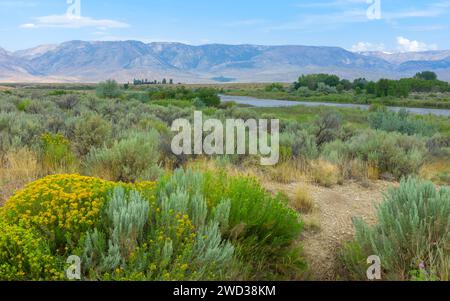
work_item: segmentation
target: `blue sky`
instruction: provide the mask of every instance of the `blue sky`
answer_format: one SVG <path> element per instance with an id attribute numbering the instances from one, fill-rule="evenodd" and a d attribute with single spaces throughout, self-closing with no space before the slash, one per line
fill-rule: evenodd
<path id="1" fill-rule="evenodd" d="M 450 49 L 450 0 L 322 0 L 310 1 L 302 0 L 128 0 L 0 0 L 0 46 L 10 51 L 71 40 L 140 40 L 145 42 L 158 41 L 176 41 L 195 45 L 213 43 L 281 45 L 287 44 L 329 46 L 337 46 L 356 51 L 370 50 L 397 51 L 417 51 L 437 49 Z M 76 7 L 76 1 L 80 1 L 80 12 Z M 379 1 L 381 10 L 376 9 Z"/>

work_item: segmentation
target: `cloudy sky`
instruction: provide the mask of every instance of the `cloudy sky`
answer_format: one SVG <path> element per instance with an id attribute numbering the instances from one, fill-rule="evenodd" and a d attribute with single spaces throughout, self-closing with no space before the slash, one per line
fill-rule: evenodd
<path id="1" fill-rule="evenodd" d="M 32 47 L 42 44 L 51 44 L 71 40 L 140 40 L 145 42 L 158 41 L 173 41 L 197 45 L 212 43 L 281 45 L 287 44 L 329 46 L 337 46 L 356 51 L 378 50 L 391 52 L 406 51 L 419 51 L 439 49 L 450 49 L 450 0 L 257 0 L 76 0 L 0 0 L 0 46 L 10 51 Z"/>

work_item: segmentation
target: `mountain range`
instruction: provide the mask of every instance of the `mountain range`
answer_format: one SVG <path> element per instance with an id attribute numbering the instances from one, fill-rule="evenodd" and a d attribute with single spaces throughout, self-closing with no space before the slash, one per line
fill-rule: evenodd
<path id="1" fill-rule="evenodd" d="M 337 47 L 240 45 L 227 45 L 217 44 L 194 46 L 178 43 L 145 43 L 137 41 L 98 42 L 71 41 L 56 45 L 42 45 L 31 49 L 9 52 L 0 47 L 0 82 L 96 82 L 112 78 L 123 83 L 135 79 L 152 79 L 172 78 L 175 82 L 190 83 L 210 83 L 227 81 L 244 82 L 291 82 L 297 79 L 299 75 L 313 73 L 332 73 L 348 79 L 363 77 L 370 79 L 407 77 L 424 70 L 435 71 L 442 80 L 450 81 L 450 50 L 421 52 L 398 53 L 370 52 L 355 53 Z"/>

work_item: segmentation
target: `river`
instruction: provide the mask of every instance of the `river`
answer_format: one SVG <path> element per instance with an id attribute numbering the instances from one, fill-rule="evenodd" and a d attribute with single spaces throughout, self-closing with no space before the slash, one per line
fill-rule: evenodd
<path id="1" fill-rule="evenodd" d="M 357 108 L 365 110 L 369 110 L 370 105 L 354 104 L 333 103 L 321 102 L 291 101 L 287 100 L 265 99 L 260 99 L 252 97 L 238 96 L 220 95 L 221 101 L 226 102 L 234 101 L 238 104 L 247 105 L 255 107 L 268 107 L 266 108 L 276 107 L 308 106 L 312 107 L 323 106 L 343 108 Z M 450 117 L 450 110 L 442 109 L 420 108 L 396 107 L 388 107 L 389 110 L 395 111 L 399 111 L 403 109 L 413 114 L 422 115 L 426 115 L 431 114 L 439 116 Z"/>

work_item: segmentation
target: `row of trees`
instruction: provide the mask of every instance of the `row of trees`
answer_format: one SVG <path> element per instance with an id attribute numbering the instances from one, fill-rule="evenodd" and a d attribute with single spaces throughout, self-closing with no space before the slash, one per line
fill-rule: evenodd
<path id="1" fill-rule="evenodd" d="M 170 85 L 174 84 L 174 83 L 173 79 L 166 80 L 168 79 L 164 78 L 163 77 L 162 81 L 154 80 L 150 81 L 147 79 L 133 79 L 133 85 L 159 85 L 157 84 L 162 85 L 170 84 Z"/>
<path id="2" fill-rule="evenodd" d="M 365 92 L 368 94 L 375 95 L 378 97 L 392 96 L 401 97 L 407 97 L 412 92 L 446 92 L 450 91 L 450 87 L 448 82 L 438 80 L 437 75 L 433 72 L 425 71 L 416 74 L 413 78 L 404 78 L 399 80 L 381 79 L 376 82 L 367 80 L 363 78 L 356 79 L 352 82 L 346 79 L 340 79 L 337 75 L 323 74 L 318 74 L 302 75 L 297 82 L 294 83 L 294 88 L 297 90 L 301 88 L 307 88 L 313 91 L 319 91 L 327 87 L 338 92 L 354 90 L 358 94 Z"/>

